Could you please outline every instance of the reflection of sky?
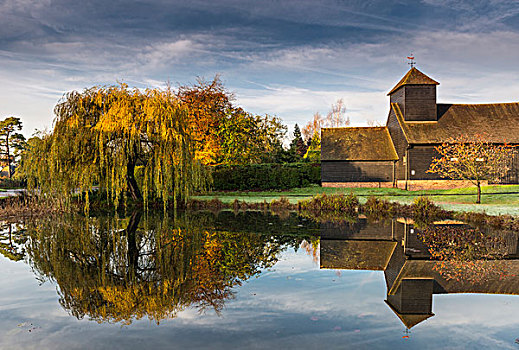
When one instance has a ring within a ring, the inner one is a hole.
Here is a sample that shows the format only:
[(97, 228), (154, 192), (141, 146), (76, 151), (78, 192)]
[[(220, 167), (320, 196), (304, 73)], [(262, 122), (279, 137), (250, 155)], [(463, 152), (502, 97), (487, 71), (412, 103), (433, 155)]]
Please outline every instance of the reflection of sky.
[(409, 340), (402, 339), (404, 327), (384, 302), (386, 289), (383, 274), (379, 272), (321, 270), (303, 250), (288, 250), (277, 265), (237, 289), (236, 298), (228, 301), (220, 317), (209, 310), (203, 315), (192, 309), (179, 313), (177, 318), (161, 322), (159, 326), (147, 320), (136, 321), (127, 327), (116, 324), (100, 324), (86, 320), (79, 321), (65, 312), (59, 304), (55, 286), (47, 282), (40, 286), (29, 267), (22, 262), (15, 263), (0, 257), (0, 271), (3, 281), (0, 291), (0, 348), (70, 349), (77, 348), (214, 348), (218, 349), (247, 348), (352, 348), (356, 349), (391, 348), (517, 348), (513, 341), (519, 336), (519, 320), (515, 317), (519, 312), (519, 301), (516, 296), (469, 295), (434, 295), (433, 312), (437, 315), (413, 328)]

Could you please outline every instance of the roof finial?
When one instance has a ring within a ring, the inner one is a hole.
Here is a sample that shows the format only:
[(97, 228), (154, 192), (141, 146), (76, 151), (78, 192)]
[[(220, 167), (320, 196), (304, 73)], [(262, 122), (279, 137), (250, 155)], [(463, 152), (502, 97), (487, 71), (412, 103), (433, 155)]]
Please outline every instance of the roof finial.
[(402, 336), (402, 338), (407, 340), (408, 339), (410, 338), (410, 334), (411, 332), (409, 328), (408, 329), (406, 325), (406, 330), (404, 332), (405, 334), (406, 335)]
[(408, 65), (412, 66), (411, 67), (412, 69), (416, 65), (416, 61), (415, 63), (414, 58), (415, 58), (413, 54), (412, 55), (412, 52), (410, 56), (407, 56), (408, 61), (409, 59)]

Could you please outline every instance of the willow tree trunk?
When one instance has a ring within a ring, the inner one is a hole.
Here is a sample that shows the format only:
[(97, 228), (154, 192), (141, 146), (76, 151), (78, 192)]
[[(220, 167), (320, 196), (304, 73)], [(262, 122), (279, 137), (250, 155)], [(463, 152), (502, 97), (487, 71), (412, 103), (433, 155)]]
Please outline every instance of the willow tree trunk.
[(479, 181), (477, 183), (477, 199), (476, 204), (480, 204), (481, 202), (481, 185)]
[(138, 225), (139, 225), (142, 215), (142, 211), (134, 211), (131, 216), (125, 232), (127, 239), (127, 250), (128, 272), (128, 277), (132, 281), (138, 273), (139, 250), (137, 246), (137, 237), (136, 237)]
[(127, 165), (127, 180), (128, 190), (132, 199), (135, 201), (137, 201), (141, 202), (143, 199), (142, 194), (135, 178), (135, 163), (134, 161), (130, 161)]

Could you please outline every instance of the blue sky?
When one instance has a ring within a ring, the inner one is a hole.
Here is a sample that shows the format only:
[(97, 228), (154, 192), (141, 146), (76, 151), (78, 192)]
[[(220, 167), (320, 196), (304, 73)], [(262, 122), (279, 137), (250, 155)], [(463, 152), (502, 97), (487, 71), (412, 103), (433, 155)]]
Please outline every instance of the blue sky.
[(408, 69), (405, 57), (414, 52), (419, 69), (441, 83), (438, 92), (439, 102), (467, 103), (519, 101), (519, 2), (514, 0), (438, 0), (366, 1), (310, 0), (277, 1), (222, 0), (214, 1), (193, 0), (189, 1), (153, 0), (148, 1), (88, 0), (79, 1), (49, 0), (0, 0), (0, 118), (10, 115), (20, 116), (25, 122), (27, 137), (36, 129), (51, 128), (54, 105), (65, 92), (102, 84), (111, 84), (122, 81), (136, 87), (162, 87), (169, 81), (173, 85), (193, 83), (198, 75), (209, 79), (219, 73), (227, 88), (235, 93), (237, 103), (253, 113), (276, 115), (292, 128), (294, 123), (305, 124), (315, 112), (326, 113), (333, 102), (340, 98), (344, 99), (353, 126), (366, 125), (367, 120), (386, 121), (388, 102), (386, 94)]

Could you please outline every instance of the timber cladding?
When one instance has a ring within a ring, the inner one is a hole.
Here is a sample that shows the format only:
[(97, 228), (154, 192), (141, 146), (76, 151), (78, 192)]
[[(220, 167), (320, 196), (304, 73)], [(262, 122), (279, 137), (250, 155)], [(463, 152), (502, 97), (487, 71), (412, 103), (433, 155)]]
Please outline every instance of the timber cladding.
[(435, 85), (404, 85), (390, 95), (390, 103), (397, 103), (405, 117), (405, 121), (437, 121), (436, 88)]
[(399, 89), (392, 94), (390, 96), (390, 103), (395, 103), (399, 105), (402, 110), (405, 110), (405, 89), (401, 89), (403, 88)]
[(364, 240), (382, 240), (393, 241), (392, 221), (381, 221), (373, 222), (364, 217), (360, 217), (354, 222), (332, 222), (328, 221), (320, 224), (320, 236), (321, 240), (343, 240), (347, 239)]
[(413, 180), (415, 179), (420, 180), (437, 180), (442, 178), (436, 173), (430, 173), (426, 171), (430, 168), (433, 158), (438, 158), (440, 157), (438, 153), (433, 146), (414, 146), (408, 150), (409, 164), (409, 174), (408, 179)]
[(404, 115), (406, 121), (437, 121), (436, 92), (436, 85), (406, 85), (401, 88), (401, 90), (405, 90)]
[(321, 178), (322, 182), (393, 182), (393, 161), (321, 161)]
[[(510, 170), (507, 173), (501, 180), (500, 183), (507, 184), (515, 184), (519, 183), (519, 149), (517, 148), (516, 148), (513, 157), (510, 162), (509, 167)], [(518, 147), (517, 144), (515, 147)]]
[(390, 182), (322, 182), (322, 187), (341, 188), (392, 188), (396, 187), (394, 182)]
[(405, 171), (404, 156), (406, 155), (406, 151), (409, 145), (403, 132), (393, 108), (391, 108), (390, 113), (388, 117), (387, 126), (389, 132), (399, 159), (398, 160), (396, 170), (396, 175), (397, 179), (405, 179)]

